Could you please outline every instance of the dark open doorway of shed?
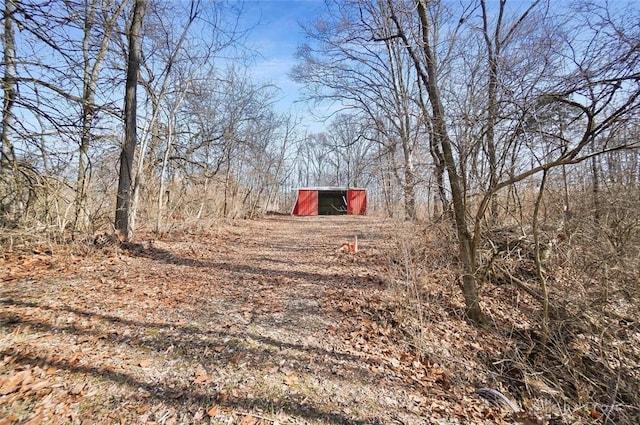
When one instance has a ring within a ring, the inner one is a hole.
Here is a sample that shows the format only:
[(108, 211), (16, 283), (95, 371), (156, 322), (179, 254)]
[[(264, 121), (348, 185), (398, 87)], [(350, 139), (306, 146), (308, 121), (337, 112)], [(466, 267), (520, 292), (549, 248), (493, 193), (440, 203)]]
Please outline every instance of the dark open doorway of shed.
[(318, 215), (347, 215), (347, 191), (318, 191)]

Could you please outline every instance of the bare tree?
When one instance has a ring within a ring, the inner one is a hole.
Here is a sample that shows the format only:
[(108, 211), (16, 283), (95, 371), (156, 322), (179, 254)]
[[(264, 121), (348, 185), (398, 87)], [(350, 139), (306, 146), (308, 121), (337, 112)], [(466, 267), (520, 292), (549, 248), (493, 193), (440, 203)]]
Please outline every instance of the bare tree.
[[(160, 182), (157, 197), (156, 229), (159, 233), (162, 217), (163, 201), (165, 190), (165, 175), (169, 156), (172, 149), (175, 116), (184, 98), (195, 75), (194, 69), (205, 64), (209, 57), (194, 58), (184, 52), (184, 45), (192, 26), (202, 11), (200, 2), (195, 0), (190, 2), (186, 21), (180, 24), (181, 30), (176, 41), (172, 40), (174, 27), (165, 28), (163, 32), (156, 36), (160, 45), (157, 49), (163, 57), (161, 69), (157, 74), (147, 57), (142, 63), (148, 78), (142, 82), (151, 103), (151, 116), (147, 124), (147, 130), (143, 135), (137, 162), (134, 183), (132, 189), (133, 193), (132, 210), (130, 221), (132, 230), (135, 230), (135, 224), (144, 175), (145, 153), (150, 141), (159, 144), (160, 140), (158, 123), (160, 116), (163, 102), (168, 102), (165, 126), (167, 130), (166, 134), (165, 147), (160, 174)], [(182, 62), (190, 62), (190, 66), (183, 66)], [(155, 79), (159, 80), (157, 88), (154, 84)], [(173, 96), (168, 96), (170, 91)], [(154, 145), (154, 149), (159, 147)]]
[(4, 18), (3, 50), (4, 58), (3, 97), (2, 126), (2, 133), (0, 151), (0, 181), (3, 186), (0, 201), (0, 223), (4, 224), (6, 214), (15, 208), (18, 178), (18, 172), (15, 151), (12, 141), (12, 137), (14, 124), (13, 107), (15, 99), (16, 85), (16, 59), (14, 25), (15, 2), (11, 0), (5, 1)]
[[(468, 153), (484, 153), (478, 149), (461, 151), (462, 144), (452, 138), (450, 130), (453, 126), (451, 101), (447, 98), (443, 69), (460, 38), (459, 33), (472, 16), (469, 8), (462, 8), (458, 18), (445, 25), (441, 2), (424, 0), (404, 1), (380, 0), (372, 10), (389, 19), (393, 28), (382, 31), (389, 36), (376, 38), (383, 42), (388, 38), (399, 39), (410, 58), (424, 90), (424, 101), (420, 102), (429, 121), (430, 136), (441, 151), (446, 170), (452, 201), (461, 269), (461, 284), (467, 307), (467, 316), (478, 324), (485, 320), (479, 303), (478, 280), (482, 275), (478, 255), (478, 247), (483, 235), (485, 215), (498, 192), (528, 178), (560, 166), (583, 161), (593, 155), (585, 150), (595, 138), (609, 134), (638, 108), (639, 87), (635, 65), (637, 60), (629, 27), (622, 28), (604, 18), (611, 16), (603, 12), (597, 26), (593, 22), (592, 43), (580, 44), (567, 36), (565, 50), (571, 57), (551, 56), (552, 50), (542, 52), (546, 62), (562, 61), (566, 71), (559, 75), (560, 68), (542, 67), (537, 76), (532, 72), (522, 74), (511, 94), (520, 112), (510, 117), (511, 139), (510, 149), (501, 149), (505, 154), (498, 155), (498, 146), (495, 142), (495, 131), (498, 118), (498, 90), (508, 69), (497, 54), (507, 45), (517, 43), (520, 61), (525, 54), (532, 56), (539, 53), (537, 45), (520, 30), (532, 19), (547, 19), (533, 14), (539, 2), (532, 2), (502, 37), (502, 21), (498, 22), (493, 39), (489, 34), (486, 16), (479, 27), (488, 51), (488, 80), (491, 88), (488, 102), (483, 103), (484, 134), (472, 146), (479, 146), (479, 141), (485, 140), (490, 182), (481, 193), (480, 202), (470, 202), (463, 160)], [(560, 108), (569, 110), (566, 133), (550, 132), (537, 125), (540, 114)], [(497, 173), (500, 161), (515, 158), (506, 174)], [(439, 43), (439, 35), (444, 27), (448, 33), (448, 43)], [(619, 148), (606, 143), (600, 151)], [(528, 151), (516, 150), (517, 146), (526, 146)], [(595, 31), (607, 26), (611, 31)], [(506, 1), (498, 11), (500, 17)], [(572, 139), (566, 138), (569, 134), (578, 136)]]
[[(122, 232), (126, 213), (129, 238), (135, 226), (136, 210), (142, 189), (157, 193), (182, 176), (194, 176), (197, 170), (203, 173), (205, 181), (224, 167), (228, 177), (226, 186), (230, 203), (244, 196), (242, 183), (248, 157), (246, 147), (258, 143), (259, 121), (266, 122), (271, 101), (264, 97), (266, 85), (255, 84), (244, 78), (250, 93), (237, 102), (232, 91), (221, 97), (222, 89), (213, 94), (211, 88), (229, 76), (217, 73), (212, 58), (227, 47), (239, 47), (227, 58), (237, 58), (247, 52), (236, 44), (246, 33), (239, 24), (237, 7), (218, 3), (208, 4), (197, 0), (181, 5), (111, 0), (73, 0), (62, 2), (44, 2), (25, 0), (6, 2), (3, 74), (2, 195), (2, 208), (26, 224), (25, 211), (36, 202), (42, 207), (42, 217), (34, 210), (34, 219), (53, 224), (61, 231), (68, 229), (87, 231), (107, 225), (104, 215), (115, 206), (118, 225)], [(126, 91), (125, 142), (121, 149), (120, 187), (117, 197), (104, 196), (105, 190), (115, 184), (108, 172), (117, 145), (123, 116), (116, 94), (121, 86)], [(212, 99), (214, 113), (189, 115), (189, 98), (198, 90)], [(223, 131), (229, 120), (210, 119), (225, 109), (237, 118), (236, 134)], [(149, 103), (135, 104), (133, 92), (137, 82), (144, 85)], [(161, 217), (166, 204), (160, 203), (158, 208), (144, 204), (144, 217)], [(137, 55), (144, 68), (134, 76), (132, 65), (124, 69), (123, 59), (129, 55), (133, 66)], [(216, 130), (201, 139), (197, 121), (205, 122)], [(133, 24), (132, 16), (144, 8), (146, 26)], [(136, 25), (145, 38), (135, 44)], [(198, 20), (201, 33), (194, 33), (192, 23)], [(17, 179), (23, 179), (22, 191), (15, 190)], [(236, 65), (239, 71), (245, 64), (239, 58)], [(136, 111), (143, 119), (131, 119)], [(216, 155), (219, 147), (228, 155)], [(260, 193), (261, 182), (252, 193)], [(15, 44), (13, 35), (24, 41)], [(9, 169), (16, 166), (18, 177)], [(99, 175), (92, 174), (94, 164)], [(253, 196), (249, 203), (258, 205)], [(255, 101), (246, 103), (254, 95)]]
[[(417, 103), (418, 93), (416, 75), (400, 43), (388, 34), (385, 16), (377, 13), (375, 5), (370, 2), (353, 1), (341, 2), (328, 2), (327, 14), (305, 28), (308, 38), (315, 43), (300, 46), (297, 56), (301, 62), (295, 66), (291, 74), (294, 80), (305, 84), (309, 99), (319, 102), (339, 102), (347, 109), (352, 109), (368, 117), (369, 126), (380, 135), (375, 140), (383, 144), (387, 149), (400, 155), (401, 161), (396, 175), (404, 193), (406, 218), (413, 220), (416, 216), (415, 191), (418, 180), (416, 168), (416, 157), (426, 133), (421, 109)], [(382, 40), (383, 44), (375, 43)]]
[[(500, 0), (498, 7), (497, 15), (493, 29), (490, 26), (491, 17), (487, 7), (486, 0), (479, 0), (482, 12), (482, 33), (485, 44), (488, 75), (487, 92), (486, 117), (483, 121), (484, 125), (483, 133), (489, 172), (488, 190), (492, 190), (497, 183), (499, 178), (500, 159), (498, 150), (496, 146), (496, 127), (498, 123), (500, 110), (499, 97), (500, 85), (504, 82), (501, 74), (507, 65), (503, 55), (504, 50), (519, 34), (519, 28), (540, 2), (540, 0), (533, 1), (527, 6), (525, 11), (511, 23), (505, 22), (505, 18), (507, 0)], [(494, 221), (498, 221), (498, 198), (494, 196), (489, 206), (489, 214)], [(547, 52), (541, 52), (544, 56)]]
[(1, 151), (3, 168), (8, 166), (15, 167), (15, 154), (13, 145), (11, 139), (11, 132), (13, 128), (13, 106), (15, 98), (16, 84), (16, 61), (14, 21), (14, 14), (16, 10), (14, 0), (5, 1), (4, 16), (3, 51), (4, 55), (3, 100), (2, 129), (2, 149)]
[(331, 161), (335, 167), (338, 185), (353, 187), (358, 187), (367, 183), (366, 171), (372, 161), (373, 141), (367, 121), (353, 114), (339, 114), (332, 121), (327, 132), (329, 146), (328, 147), (332, 157)]
[(329, 156), (326, 149), (327, 141), (327, 137), (326, 133), (313, 133), (306, 135), (298, 146), (297, 158), (298, 180), (300, 186), (328, 185), (337, 184), (333, 179), (334, 175), (329, 170)]
[[(69, 222), (73, 227), (87, 230), (88, 218), (87, 198), (90, 179), (91, 148), (97, 148), (94, 153), (105, 151), (96, 141), (107, 139), (109, 131), (106, 126), (110, 119), (118, 115), (116, 108), (112, 108), (109, 88), (112, 83), (102, 75), (103, 65), (112, 53), (111, 47), (125, 2), (106, 1), (102, 2), (44, 2), (30, 1), (12, 2), (15, 6), (11, 19), (20, 29), (21, 42), (13, 66), (14, 80), (21, 88), (14, 93), (12, 114), (19, 118), (13, 127), (12, 145), (17, 155), (17, 162), (30, 176), (30, 191), (48, 197), (53, 186), (66, 185), (69, 171), (75, 171), (77, 178), (67, 183), (76, 189), (67, 196), (58, 196), (58, 202), (74, 204), (69, 208), (63, 207), (65, 218), (58, 217), (64, 229)], [(33, 178), (59, 181), (54, 184), (33, 184)], [(75, 141), (78, 148), (66, 146)], [(120, 80), (115, 77), (112, 82), (117, 85)], [(61, 174), (53, 170), (65, 170)]]
[(116, 206), (115, 229), (121, 233), (126, 241), (129, 236), (129, 224), (132, 195), (132, 176), (134, 155), (137, 142), (137, 88), (140, 63), (140, 58), (142, 31), (142, 26), (146, 4), (146, 0), (135, 0), (130, 28), (128, 34), (128, 57), (124, 112), (125, 124), (125, 138), (121, 153), (118, 189)]
[[(84, 20), (82, 44), (82, 105), (80, 119), (80, 139), (79, 143), (74, 226), (76, 230), (86, 228), (88, 219), (86, 202), (88, 181), (89, 151), (92, 142), (97, 110), (96, 99), (96, 92), (102, 67), (107, 55), (112, 37), (117, 27), (116, 22), (120, 17), (128, 1), (124, 0), (112, 4), (92, 0), (81, 5), (84, 10), (82, 15)], [(97, 32), (101, 37), (96, 41), (92, 40)], [(70, 8), (79, 8), (78, 5), (71, 4)]]

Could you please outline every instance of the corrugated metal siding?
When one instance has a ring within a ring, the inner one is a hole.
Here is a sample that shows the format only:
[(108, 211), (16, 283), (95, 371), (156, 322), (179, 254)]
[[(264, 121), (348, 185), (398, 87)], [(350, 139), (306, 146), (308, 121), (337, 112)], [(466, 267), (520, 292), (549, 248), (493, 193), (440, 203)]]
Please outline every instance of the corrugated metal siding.
[(317, 215), (318, 213), (318, 190), (299, 190), (297, 200), (293, 212), (294, 215), (304, 216)]
[(366, 190), (357, 189), (355, 190), (347, 190), (347, 213), (350, 215), (366, 215), (366, 205), (367, 203)]

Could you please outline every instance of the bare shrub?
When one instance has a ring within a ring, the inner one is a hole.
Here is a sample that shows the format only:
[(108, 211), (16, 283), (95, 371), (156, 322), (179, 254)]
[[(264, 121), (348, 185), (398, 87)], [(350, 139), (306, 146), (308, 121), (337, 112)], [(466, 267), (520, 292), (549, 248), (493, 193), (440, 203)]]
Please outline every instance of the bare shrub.
[(489, 332), (475, 326), (465, 318), (465, 303), (458, 285), (457, 260), (455, 253), (455, 231), (449, 224), (443, 222), (435, 224), (429, 224), (423, 227), (407, 223), (399, 225), (394, 234), (390, 256), (391, 262), (391, 289), (395, 299), (394, 307), (400, 328), (417, 354), (425, 361), (446, 369), (452, 382), (458, 384), (484, 386), (490, 379), (482, 365), (482, 358), (488, 354), (485, 350), (494, 351), (498, 344), (481, 347), (478, 341), (486, 338), (495, 339)]
[[(556, 423), (588, 423), (598, 416), (604, 424), (640, 424), (640, 321), (640, 229), (638, 212), (640, 205), (636, 192), (619, 190), (607, 193), (596, 220), (589, 192), (572, 191), (569, 215), (563, 207), (561, 191), (545, 191), (538, 236), (541, 271), (548, 285), (549, 317), (547, 327), (543, 326), (543, 307), (544, 296), (536, 267), (536, 246), (530, 226), (521, 224), (486, 230), (480, 246), (481, 258), (477, 278), (481, 280), (482, 304), (493, 324), (491, 329), (470, 328), (463, 318), (464, 304), (457, 282), (454, 234), (449, 224), (442, 222), (422, 229), (410, 226), (398, 233), (392, 262), (398, 296), (403, 301), (396, 306), (404, 312), (403, 326), (414, 347), (432, 362), (444, 365), (464, 383), (497, 388), (513, 396), (522, 407), (540, 417), (555, 418)], [(531, 212), (525, 210), (522, 215), (525, 223)]]

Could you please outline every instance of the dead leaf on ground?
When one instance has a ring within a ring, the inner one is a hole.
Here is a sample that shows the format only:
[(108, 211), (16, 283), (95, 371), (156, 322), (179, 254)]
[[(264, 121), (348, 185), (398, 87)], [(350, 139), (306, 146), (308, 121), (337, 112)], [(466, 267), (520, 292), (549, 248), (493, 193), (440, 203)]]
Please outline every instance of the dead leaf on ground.
[(260, 421), (261, 420), (257, 419), (250, 415), (247, 415), (241, 420), (240, 425), (257, 425)]
[(598, 411), (592, 408), (590, 410), (589, 408), (589, 413), (592, 418), (596, 419), (600, 419), (601, 415), (602, 414)]
[(2, 386), (0, 389), (0, 395), (6, 395), (11, 393), (17, 390), (30, 374), (30, 371), (26, 370), (17, 373), (2, 384)]
[(84, 382), (80, 382), (73, 386), (69, 391), (70, 394), (73, 395), (77, 395), (81, 394), (84, 389), (86, 384)]
[(202, 371), (198, 373), (194, 379), (194, 383), (197, 384), (207, 383), (211, 382), (213, 378), (205, 372), (203, 371)]
[(39, 413), (32, 418), (23, 424), (26, 425), (39, 425), (43, 423), (44, 423), (44, 417), (43, 415)]
[[(376, 227), (371, 223), (348, 221), (337, 226), (287, 219), (246, 221), (228, 238), (196, 233), (172, 234), (167, 241), (118, 253), (95, 252), (80, 261), (65, 255), (45, 258), (0, 259), (0, 279), (7, 279), (14, 301), (6, 305), (0, 321), (11, 325), (2, 341), (8, 348), (0, 360), (0, 405), (0, 425), (8, 425), (16, 421), (35, 423), (131, 423), (230, 422), (251, 425), (303, 422), (309, 419), (285, 408), (293, 404), (325, 406), (348, 422), (355, 420), (353, 404), (367, 405), (360, 422), (392, 423), (389, 411), (402, 412), (409, 424), (414, 422), (408, 415), (425, 415), (434, 398), (443, 400), (435, 408), (448, 416), (469, 414), (455, 405), (443, 391), (447, 375), (423, 364), (397, 342), (393, 309), (381, 301), (382, 279), (373, 268), (386, 270), (388, 258), (358, 255), (337, 260), (331, 247), (338, 233), (356, 226)], [(278, 390), (269, 400), (275, 410), (273, 419), (260, 418), (264, 411), (245, 404), (264, 395), (263, 384)], [(99, 379), (81, 375), (86, 368), (100, 373)], [(461, 423), (489, 424), (467, 417)], [(38, 274), (37, 284), (21, 279)], [(370, 369), (360, 381), (360, 367)], [(226, 242), (235, 244), (233, 248), (219, 247)], [(425, 398), (412, 402), (411, 394)], [(303, 229), (305, 242), (300, 244)]]
[(35, 392), (50, 386), (51, 384), (52, 383), (47, 380), (41, 380), (30, 387), (30, 391)]
[(206, 411), (207, 415), (211, 417), (215, 417), (217, 414), (219, 409), (218, 405), (214, 405), (209, 409)]
[(0, 425), (10, 425), (15, 421), (17, 420), (17, 416), (13, 415), (10, 416), (3, 419), (0, 419)]

